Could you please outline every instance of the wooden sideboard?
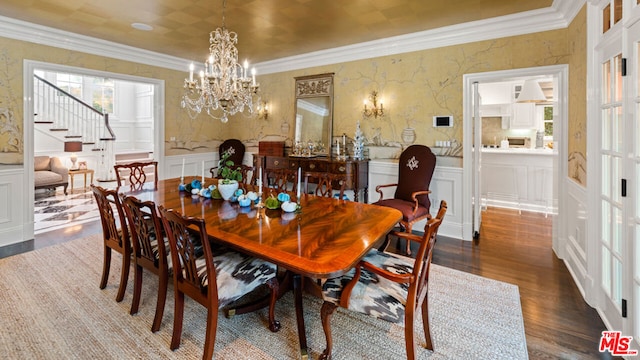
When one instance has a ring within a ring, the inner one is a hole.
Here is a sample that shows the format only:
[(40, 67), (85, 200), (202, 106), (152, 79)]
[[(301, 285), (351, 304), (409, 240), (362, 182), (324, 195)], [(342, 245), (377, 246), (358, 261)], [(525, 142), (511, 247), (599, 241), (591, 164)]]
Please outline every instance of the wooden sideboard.
[(368, 171), (369, 159), (359, 160), (348, 159), (346, 160), (340, 160), (332, 158), (324, 157), (307, 158), (254, 155), (254, 164), (256, 169), (261, 168), (266, 172), (276, 169), (291, 169), (296, 170), (300, 167), (303, 172), (309, 171), (318, 172), (326, 172), (336, 174), (344, 174), (346, 178), (345, 190), (353, 190), (354, 194), (354, 200), (358, 202), (360, 198), (359, 194), (362, 189), (364, 194), (362, 198), (364, 202), (367, 202), (368, 196)]

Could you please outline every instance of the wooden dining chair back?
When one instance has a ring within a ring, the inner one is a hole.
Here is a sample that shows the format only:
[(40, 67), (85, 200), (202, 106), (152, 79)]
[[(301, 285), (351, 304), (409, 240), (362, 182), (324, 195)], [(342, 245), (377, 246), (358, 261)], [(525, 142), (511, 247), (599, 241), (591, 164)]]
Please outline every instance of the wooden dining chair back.
[[(246, 150), (245, 146), (239, 139), (226, 139), (219, 147), (219, 159), (222, 159), (225, 153), (228, 153), (229, 155), (226, 161), (233, 161), (233, 168), (240, 168), (242, 179), (240, 182), (246, 184), (251, 184), (253, 178), (255, 178), (253, 166), (248, 166), (243, 164), (244, 157)], [(212, 178), (221, 178), (218, 174), (218, 165), (209, 169)]]
[(416, 359), (416, 339), (414, 335), (415, 316), (421, 307), (426, 348), (433, 351), (433, 343), (431, 338), (428, 308), (428, 284), (430, 268), (436, 236), (447, 209), (447, 203), (442, 200), (437, 216), (427, 221), (423, 236), (406, 233), (402, 235), (409, 241), (414, 241), (420, 244), (415, 259), (392, 253), (375, 250), (370, 250), (354, 269), (342, 277), (329, 279), (323, 284), (322, 293), (324, 302), (321, 311), (321, 319), (326, 339), (326, 347), (320, 359), (330, 359), (333, 345), (330, 326), (330, 318), (338, 306), (394, 323), (404, 323), (405, 344), (407, 359)]
[(121, 202), (116, 190), (107, 189), (91, 184), (90, 187), (96, 200), (97, 205), (100, 216), (103, 232), (103, 237), (104, 255), (102, 275), (100, 285), (100, 289), (104, 289), (107, 285), (109, 277), (112, 249), (121, 254), (122, 258), (121, 277), (118, 291), (116, 297), (116, 301), (120, 302), (124, 297), (127, 284), (132, 252), (129, 230)]
[(336, 174), (324, 172), (306, 172), (304, 175), (305, 179), (304, 184), (305, 193), (331, 198), (338, 194), (339, 199), (343, 199), (346, 185), (346, 176), (343, 174)]
[[(408, 233), (412, 232), (413, 225), (417, 222), (422, 220), (431, 218), (430, 209), (431, 203), (429, 198), (430, 190), (430, 185), (436, 165), (436, 157), (428, 146), (421, 145), (411, 145), (401, 153), (399, 161), (398, 182), (394, 184), (386, 184), (376, 186), (376, 190), (380, 195), (380, 199), (373, 204), (395, 208), (402, 212), (403, 218), (400, 222), (401, 230)], [(389, 187), (395, 187), (395, 192), (393, 198), (384, 198), (384, 194), (383, 189)], [(410, 246), (407, 242), (407, 254), (410, 254)]]
[(267, 176), (269, 183), (269, 187), (272, 191), (277, 193), (284, 192), (297, 192), (298, 176), (298, 170), (288, 169), (284, 169), (273, 169), (267, 172)]
[(276, 332), (280, 327), (275, 318), (275, 304), (277, 296), (278, 282), (276, 276), (276, 265), (220, 246), (215, 247), (215, 254), (208, 237), (204, 220), (199, 218), (185, 217), (175, 211), (159, 206), (162, 221), (168, 237), (173, 265), (173, 277), (175, 300), (174, 325), (171, 346), (172, 351), (180, 346), (184, 309), (184, 295), (188, 296), (207, 308), (207, 321), (203, 359), (212, 359), (216, 335), (218, 311), (261, 286), (266, 284), (272, 291), (269, 308), (269, 328)]
[(139, 190), (148, 182), (153, 182), (154, 190), (157, 190), (158, 186), (158, 178), (157, 161), (151, 161), (147, 162), (136, 162), (125, 164), (119, 164), (114, 166), (114, 170), (116, 175), (117, 187), (127, 184), (129, 184), (131, 190)]
[(133, 196), (126, 196), (121, 194), (123, 207), (130, 227), (134, 264), (134, 287), (133, 298), (130, 313), (132, 315), (137, 313), (139, 307), (143, 277), (143, 268), (157, 275), (159, 279), (155, 314), (151, 329), (153, 333), (158, 331), (161, 325), (166, 299), (169, 275), (172, 267), (168, 252), (169, 247), (155, 203), (151, 201), (142, 201)]

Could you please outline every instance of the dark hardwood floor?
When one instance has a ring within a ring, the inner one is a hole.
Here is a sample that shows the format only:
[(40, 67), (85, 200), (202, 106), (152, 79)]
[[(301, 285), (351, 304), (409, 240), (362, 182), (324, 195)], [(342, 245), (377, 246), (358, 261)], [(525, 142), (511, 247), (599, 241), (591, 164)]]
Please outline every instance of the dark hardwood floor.
[(530, 359), (611, 359), (610, 353), (602, 354), (597, 350), (602, 331), (607, 330), (596, 311), (585, 302), (564, 263), (556, 257), (551, 248), (552, 217), (545, 218), (544, 214), (523, 212), (520, 216), (516, 210), (489, 208), (483, 213), (479, 241), (471, 242), (439, 237), (434, 250), (433, 263), (517, 285), (520, 291), (525, 330)]
[[(523, 212), (520, 216), (517, 211), (494, 208), (490, 208), (484, 212), (479, 241), (471, 242), (439, 237), (435, 248), (433, 263), (517, 285), (520, 291), (525, 330), (530, 359), (612, 359), (609, 353), (598, 353), (598, 346), (601, 333), (605, 328), (596, 311), (586, 304), (563, 262), (556, 257), (551, 248), (551, 217), (545, 218), (543, 214)], [(100, 221), (95, 221), (38, 235), (33, 244), (36, 249), (82, 237), (101, 231)], [(389, 249), (398, 248), (398, 244), (392, 242)]]

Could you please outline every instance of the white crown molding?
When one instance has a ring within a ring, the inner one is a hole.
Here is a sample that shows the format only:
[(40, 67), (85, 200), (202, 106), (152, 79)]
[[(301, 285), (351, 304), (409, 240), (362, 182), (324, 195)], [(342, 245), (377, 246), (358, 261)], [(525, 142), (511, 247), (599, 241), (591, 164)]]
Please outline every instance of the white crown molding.
[(34, 43), (111, 58), (188, 72), (188, 64), (192, 61), (184, 59), (104, 40), (39, 25), (6, 17), (0, 15), (0, 36)]
[[(586, 0), (554, 0), (551, 7), (504, 16), (388, 38), (283, 58), (255, 64), (260, 75), (365, 59), (480, 41), (558, 29), (567, 27), (584, 4)], [(99, 39), (0, 16), (0, 36), (80, 52), (187, 72), (190, 60), (184, 59)]]
[(585, 0), (554, 0), (551, 7), (466, 23), (366, 42), (352, 45), (334, 48), (255, 64), (262, 74), (266, 74), (346, 62), (436, 48), (467, 43), (566, 28), (585, 3)]

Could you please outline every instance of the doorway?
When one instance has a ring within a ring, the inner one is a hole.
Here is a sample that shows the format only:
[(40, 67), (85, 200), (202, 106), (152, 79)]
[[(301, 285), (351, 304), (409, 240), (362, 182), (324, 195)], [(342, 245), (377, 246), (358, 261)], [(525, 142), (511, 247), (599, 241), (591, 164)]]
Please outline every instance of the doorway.
[[(142, 116), (152, 120), (147, 131), (148, 136), (144, 151), (148, 151), (159, 164), (159, 177), (163, 178), (164, 148), (164, 113), (160, 110), (164, 108), (164, 81), (160, 80), (116, 73), (112, 73), (68, 66), (31, 61), (25, 61), (24, 80), (24, 91), (25, 95), (24, 110), (24, 128), (25, 144), (33, 144), (25, 147), (24, 166), (33, 172), (34, 156), (43, 152), (50, 153), (48, 149), (42, 149), (38, 154), (35, 143), (38, 138), (36, 136), (34, 112), (26, 109), (34, 109), (34, 74), (53, 73), (73, 74), (83, 77), (97, 79), (109, 79), (120, 86), (122, 91), (131, 91), (131, 89), (140, 89), (134, 97), (136, 102), (145, 96), (149, 98), (146, 106), (131, 117)], [(26, 235), (34, 236), (34, 216), (35, 191), (31, 190), (24, 194), (24, 201), (27, 205), (31, 234)], [(122, 121), (116, 128), (116, 143), (119, 137), (130, 140), (134, 121)], [(97, 156), (86, 150), (84, 154), (88, 166), (94, 166), (98, 163)], [(28, 177), (28, 189), (34, 189), (33, 182), (33, 177)], [(60, 149), (60, 154), (51, 154), (57, 156), (59, 155), (65, 159), (70, 157)], [(103, 99), (98, 102), (99, 106), (103, 107), (107, 104)], [(113, 111), (118, 112), (118, 105), (114, 104)], [(100, 174), (96, 171), (96, 182), (99, 178)], [(125, 148), (132, 145), (124, 145)], [(110, 121), (111, 125), (115, 123)]]
[[(481, 200), (482, 196), (480, 183), (482, 178), (482, 128), (479, 108), (480, 102), (473, 99), (478, 99), (477, 90), (480, 84), (493, 83), (501, 83), (531, 79), (552, 79), (554, 86), (554, 106), (553, 129), (554, 152), (552, 168), (552, 199), (558, 199), (558, 195), (563, 193), (561, 180), (567, 176), (567, 168), (566, 161), (558, 161), (558, 159), (566, 159), (567, 147), (566, 143), (567, 137), (564, 129), (568, 113), (567, 97), (568, 93), (568, 65), (562, 65), (550, 66), (490, 72), (464, 75), (463, 114), (464, 119), (463, 130), (463, 141), (465, 145), (463, 151), (463, 216), (464, 220), (463, 236), (466, 241), (474, 238), (481, 222)], [(556, 201), (551, 205), (558, 208), (558, 216), (553, 216), (552, 247), (557, 253), (559, 248), (558, 224), (563, 216), (562, 201)]]

